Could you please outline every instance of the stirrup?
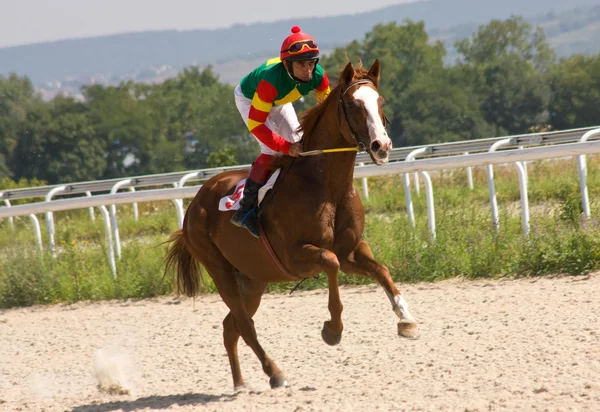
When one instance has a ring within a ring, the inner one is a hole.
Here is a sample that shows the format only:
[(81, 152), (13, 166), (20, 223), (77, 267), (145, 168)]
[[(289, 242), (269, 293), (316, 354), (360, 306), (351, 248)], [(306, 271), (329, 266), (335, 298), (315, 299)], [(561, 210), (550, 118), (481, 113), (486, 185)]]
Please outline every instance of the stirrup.
[[(234, 225), (238, 227), (242, 227), (242, 223), (248, 213), (249, 212), (244, 212), (240, 210), (237, 210), (233, 215), (230, 220), (230, 222)], [(251, 208), (249, 211), (252, 210)]]
[(253, 210), (251, 207), (248, 211), (244, 212), (240, 210), (236, 211), (236, 213), (231, 217), (230, 222), (236, 226), (241, 227), (242, 227), (243, 223)]
[(246, 228), (255, 238), (260, 238), (260, 232), (258, 226), (258, 217), (256, 213), (255, 209), (251, 209), (243, 218), (241, 223), (241, 227)]

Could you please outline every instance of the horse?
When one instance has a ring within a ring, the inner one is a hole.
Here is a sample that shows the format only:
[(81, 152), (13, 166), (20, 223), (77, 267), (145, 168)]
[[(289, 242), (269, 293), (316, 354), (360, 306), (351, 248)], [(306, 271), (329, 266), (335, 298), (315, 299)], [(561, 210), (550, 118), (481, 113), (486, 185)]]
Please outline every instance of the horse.
[(349, 62), (341, 72), (338, 82), (325, 101), (306, 111), (300, 121), (302, 149), (306, 153), (334, 148), (347, 149), (338, 153), (294, 158), (285, 155), (280, 158), (281, 173), (272, 191), (268, 206), (260, 211), (261, 236), (268, 240), (280, 265), (275, 265), (260, 242), (247, 231), (230, 223), (232, 212), (218, 210), (219, 200), (234, 191), (237, 183), (247, 176), (247, 170), (227, 171), (214, 176), (204, 183), (187, 208), (182, 229), (172, 233), (167, 241), (169, 245), (165, 259), (165, 274), (175, 270), (178, 293), (193, 297), (197, 295), (202, 285), (200, 266), (204, 267), (230, 311), (223, 321), (223, 339), (232, 372), (234, 391), (245, 386), (238, 358), (238, 342), (240, 335), (259, 359), (272, 388), (289, 386), (285, 374), (266, 353), (259, 343), (252, 318), (259, 307), (263, 293), (269, 283), (299, 281), (325, 272), (328, 282), (328, 307), (331, 319), (324, 322), (321, 334), (326, 344), (335, 345), (341, 341), (343, 326), (341, 315), (343, 307), (338, 286), (338, 271), (376, 279), (385, 291), (399, 320), (397, 334), (403, 337), (417, 339), (419, 334), (416, 321), (409, 312), (407, 303), (394, 284), (386, 266), (376, 261), (366, 241), (362, 238), (365, 220), (363, 205), (353, 185), (353, 173), (358, 147), (367, 151), (375, 164), (381, 165), (388, 162), (392, 143), (385, 128), (384, 99), (379, 94), (380, 64), (377, 59), (368, 71)]

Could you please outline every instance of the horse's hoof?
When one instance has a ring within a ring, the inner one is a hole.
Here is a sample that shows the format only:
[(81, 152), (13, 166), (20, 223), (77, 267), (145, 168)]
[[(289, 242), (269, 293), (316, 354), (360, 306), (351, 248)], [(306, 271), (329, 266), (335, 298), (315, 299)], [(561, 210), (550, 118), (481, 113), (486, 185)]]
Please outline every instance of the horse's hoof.
[(332, 333), (328, 326), (330, 322), (331, 321), (325, 321), (323, 326), (321, 336), (322, 334), (322, 338), (329, 346), (334, 346), (340, 343), (342, 335), (341, 333), (339, 334)]
[(273, 389), (290, 386), (283, 372), (281, 372), (271, 377), (269, 382), (272, 389)]
[(237, 393), (242, 392), (246, 392), (248, 389), (245, 384), (240, 384), (242, 385), (235, 385), (234, 388), (234, 392)]
[(419, 332), (417, 324), (413, 322), (401, 322), (403, 321), (397, 323), (398, 335), (409, 339), (419, 339)]

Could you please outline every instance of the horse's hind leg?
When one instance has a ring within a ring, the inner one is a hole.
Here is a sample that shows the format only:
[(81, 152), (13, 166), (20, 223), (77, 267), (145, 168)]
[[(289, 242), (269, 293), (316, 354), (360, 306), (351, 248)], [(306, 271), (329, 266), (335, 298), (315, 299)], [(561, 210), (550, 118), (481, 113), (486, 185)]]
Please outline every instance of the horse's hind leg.
[[(202, 263), (210, 275), (222, 299), (229, 308), (231, 317), (235, 320), (235, 329), (257, 356), (261, 363), (263, 371), (269, 376), (271, 388), (287, 386), (287, 381), (283, 373), (264, 351), (258, 341), (251, 314), (246, 305), (236, 278), (237, 271), (220, 253), (213, 244), (214, 251), (219, 254), (218, 260), (212, 252), (212, 259), (206, 259), (208, 251), (203, 251), (204, 258)], [(237, 353), (235, 333), (229, 333), (225, 336), (224, 330), (225, 345), (230, 359), (234, 381), (234, 386), (243, 386)], [(258, 306), (259, 300), (254, 302), (257, 285), (253, 285), (251, 281), (251, 291), (249, 300)], [(225, 320), (226, 325), (233, 322)]]
[[(231, 311), (225, 318), (223, 322), (223, 335), (225, 348), (226, 348), (233, 376), (234, 385), (234, 389), (241, 389), (244, 385), (244, 380), (242, 376), (238, 355), (238, 342), (240, 335), (235, 319)], [(267, 284), (263, 282), (254, 281), (238, 273), (237, 277), (239, 290), (250, 319), (254, 316), (260, 304), (262, 295), (265, 289)]]
[(384, 289), (391, 302), (393, 310), (400, 319), (398, 326), (398, 334), (404, 337), (415, 339), (419, 335), (416, 321), (409, 312), (407, 303), (393, 283), (389, 271), (386, 266), (376, 261), (367, 243), (362, 239), (359, 244), (352, 254), (346, 259), (340, 261), (341, 270), (347, 273), (357, 274), (375, 279)]

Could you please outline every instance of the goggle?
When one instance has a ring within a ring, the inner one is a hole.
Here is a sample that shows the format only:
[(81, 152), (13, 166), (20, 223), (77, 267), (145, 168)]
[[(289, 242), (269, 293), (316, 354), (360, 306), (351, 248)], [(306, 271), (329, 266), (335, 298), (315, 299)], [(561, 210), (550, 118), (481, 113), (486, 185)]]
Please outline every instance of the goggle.
[(318, 48), (317, 43), (313, 40), (302, 40), (304, 41), (299, 41), (292, 44), (291, 44), (287, 50), (283, 50), (282, 52), (287, 52), (290, 54), (297, 54), (303, 51), (305, 48), (309, 50), (318, 50)]

